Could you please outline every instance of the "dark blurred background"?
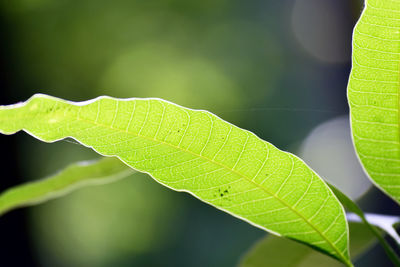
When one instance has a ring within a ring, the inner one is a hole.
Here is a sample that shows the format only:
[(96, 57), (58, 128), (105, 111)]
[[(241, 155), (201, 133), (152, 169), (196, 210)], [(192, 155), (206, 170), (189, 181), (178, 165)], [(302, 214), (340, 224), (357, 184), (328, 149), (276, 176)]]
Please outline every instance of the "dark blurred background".
[[(80, 102), (101, 95), (120, 97), (160, 97), (190, 108), (206, 109), (239, 126), (248, 129), (280, 148), (299, 155), (325, 178), (331, 181), (355, 199), (359, 199), (367, 211), (399, 215), (399, 210), (387, 197), (372, 188), (361, 169), (352, 149), (347, 115), (346, 86), (351, 64), (351, 31), (362, 10), (362, 2), (357, 0), (263, 0), (246, 1), (208, 0), (198, 1), (176, 0), (151, 1), (105, 0), (1, 0), (0, 8), (0, 104), (9, 104), (25, 100), (35, 93), (44, 93)], [(105, 186), (82, 189), (66, 197), (40, 206), (13, 211), (0, 218), (0, 266), (235, 266), (242, 255), (255, 241), (265, 236), (265, 232), (209, 206), (186, 194), (170, 191), (143, 174)], [(12, 136), (0, 136), (2, 153), (0, 191), (22, 182), (48, 176), (74, 161), (97, 158), (96, 154), (71, 142), (64, 141), (53, 144), (44, 144), (23, 133)], [(384, 266), (388, 263), (378, 247), (360, 261), (361, 266)]]

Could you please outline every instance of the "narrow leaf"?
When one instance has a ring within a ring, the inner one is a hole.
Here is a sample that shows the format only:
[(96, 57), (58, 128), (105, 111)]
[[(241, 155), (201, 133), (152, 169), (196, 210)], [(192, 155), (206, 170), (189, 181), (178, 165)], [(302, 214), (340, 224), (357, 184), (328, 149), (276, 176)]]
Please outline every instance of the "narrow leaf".
[[(397, 255), (392, 248), (388, 243), (382, 236), (379, 230), (373, 225), (369, 222), (363, 212), (359, 206), (334, 186), (330, 184), (328, 184), (337, 197), (345, 208), (347, 210), (357, 215), (361, 220), (368, 228), (372, 234), (374, 234), (379, 241), (389, 258), (396, 266), (400, 266), (400, 260)], [(382, 228), (383, 231), (388, 229)], [(387, 233), (391, 233), (390, 229)], [(397, 242), (396, 238), (393, 239)], [(392, 226), (392, 230), (394, 230), (393, 228)]]
[(128, 176), (136, 172), (124, 164), (119, 160), (115, 158), (105, 158), (95, 161), (91, 161), (79, 162), (71, 165), (62, 171), (45, 179), (31, 182), (10, 188), (0, 194), (0, 215), (19, 207), (35, 205), (56, 198), (60, 197), (85, 186), (94, 185), (98, 185), (116, 181), (120, 179)]
[(400, 203), (400, 123), (399, 119), (400, 79), (400, 37), (399, 33), (400, 25), (400, 2), (391, 0), (368, 0), (361, 17), (354, 30), (353, 39), (353, 53), (352, 60), (353, 64), (348, 87), (348, 98), (350, 106), (352, 132), (355, 145), (358, 155), (362, 163), (370, 177), (380, 189)]
[(133, 168), (148, 173), (159, 182), (175, 190), (188, 192), (210, 204), (267, 231), (305, 243), (351, 265), (348, 254), (348, 231), (343, 208), (328, 186), (302, 161), (294, 155), (282, 151), (251, 133), (229, 124), (209, 112), (192, 110), (158, 99), (138, 99), (120, 100), (107, 97), (101, 97), (87, 102), (75, 103), (44, 95), (36, 95), (24, 103), (0, 107), (0, 132), (10, 134), (23, 130), (43, 141), (51, 142), (70, 137), (106, 156), (116, 156)]
[[(313, 250), (308, 247), (298, 243), (269, 235), (255, 244), (243, 257), (239, 265), (241, 267), (262, 267), (266, 266), (271, 267), (279, 267), (283, 266), (288, 267), (319, 267), (321, 266), (338, 267), (342, 266), (342, 264), (324, 255)], [(365, 225), (357, 223), (349, 223), (350, 235), (350, 249), (352, 261), (358, 258), (376, 243), (376, 238)]]

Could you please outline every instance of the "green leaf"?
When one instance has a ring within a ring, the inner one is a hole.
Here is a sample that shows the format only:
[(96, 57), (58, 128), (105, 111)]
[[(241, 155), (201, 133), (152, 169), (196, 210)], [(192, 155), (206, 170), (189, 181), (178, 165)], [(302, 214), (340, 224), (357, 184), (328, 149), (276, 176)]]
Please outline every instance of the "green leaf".
[[(390, 259), (396, 266), (400, 266), (400, 261), (397, 255), (392, 248), (382, 236), (380, 232), (375, 226), (371, 225), (358, 205), (349, 198), (338, 189), (334, 186), (328, 183), (334, 193), (340, 201), (345, 208), (347, 210), (354, 213), (360, 217), (361, 221), (365, 224), (372, 234), (374, 234), (379, 241), (386, 253)], [(387, 229), (382, 229), (385, 230)]]
[(200, 199), (214, 206), (269, 232), (305, 243), (351, 265), (348, 254), (348, 231), (343, 208), (328, 186), (302, 161), (294, 155), (282, 151), (251, 133), (230, 124), (208, 112), (192, 110), (158, 99), (138, 99), (120, 100), (107, 97), (101, 97), (87, 102), (75, 103), (44, 95), (36, 95), (24, 103), (0, 107), (0, 133), (11, 134), (23, 130), (41, 140), (47, 142), (53, 142), (70, 136), (84, 145), (92, 148), (100, 154), (108, 156), (116, 156), (133, 168), (149, 174), (160, 183), (175, 190), (188, 192)]
[(375, 184), (400, 204), (400, 112), (399, 108), (400, 98), (400, 36), (399, 32), (400, 24), (400, 2), (391, 0), (368, 0), (361, 17), (354, 30), (353, 41), (353, 53), (352, 60), (353, 64), (348, 87), (348, 98), (350, 107), (352, 131), (355, 146), (359, 157), (364, 167)]
[[(298, 243), (269, 235), (255, 244), (243, 257), (239, 265), (241, 267), (262, 267), (266, 266), (271, 267), (279, 267), (283, 266), (288, 267), (314, 267), (327, 266), (331, 267), (342, 266), (342, 264), (324, 255), (313, 250), (308, 247)], [(356, 223), (349, 223), (350, 233), (350, 249), (353, 261), (358, 258), (371, 247), (376, 242), (376, 238), (365, 225)]]
[(115, 158), (106, 158), (96, 161), (91, 161), (79, 162), (71, 165), (62, 171), (45, 179), (32, 182), (10, 188), (0, 194), (0, 215), (19, 207), (28, 206), (39, 204), (52, 199), (60, 197), (85, 186), (94, 185), (98, 185), (113, 182), (133, 174), (135, 171), (124, 164), (119, 160)]

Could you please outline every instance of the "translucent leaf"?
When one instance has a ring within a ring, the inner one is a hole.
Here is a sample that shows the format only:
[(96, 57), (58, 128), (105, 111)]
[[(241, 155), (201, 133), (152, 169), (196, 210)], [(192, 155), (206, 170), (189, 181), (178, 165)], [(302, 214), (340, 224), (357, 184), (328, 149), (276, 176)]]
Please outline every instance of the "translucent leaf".
[(302, 161), (294, 155), (282, 151), (251, 133), (230, 124), (208, 112), (192, 110), (158, 99), (136, 99), (120, 100), (107, 97), (101, 97), (88, 102), (75, 103), (44, 95), (36, 95), (24, 103), (0, 107), (0, 133), (11, 134), (23, 130), (41, 140), (47, 142), (52, 142), (68, 137), (73, 138), (84, 145), (92, 148), (100, 154), (108, 156), (116, 156), (132, 168), (149, 174), (160, 183), (173, 189), (187, 192), (210, 204), (269, 232), (305, 243), (334, 257), (351, 266), (348, 254), (348, 231), (343, 208), (328, 186)]
[(0, 194), (0, 215), (11, 210), (19, 207), (35, 205), (52, 199), (57, 198), (85, 186), (103, 184), (115, 181), (133, 174), (135, 171), (124, 164), (116, 158), (106, 158), (96, 161), (91, 161), (79, 162), (71, 165), (62, 171), (45, 179), (32, 182), (10, 188)]
[(400, 91), (399, 87), (400, 79), (399, 59), (400, 51), (400, 2), (391, 0), (368, 0), (361, 17), (354, 30), (353, 41), (353, 55), (352, 60), (353, 64), (348, 87), (348, 97), (350, 106), (352, 131), (355, 146), (359, 157), (368, 174), (377, 186), (399, 203), (400, 199), (400, 140), (399, 107)]

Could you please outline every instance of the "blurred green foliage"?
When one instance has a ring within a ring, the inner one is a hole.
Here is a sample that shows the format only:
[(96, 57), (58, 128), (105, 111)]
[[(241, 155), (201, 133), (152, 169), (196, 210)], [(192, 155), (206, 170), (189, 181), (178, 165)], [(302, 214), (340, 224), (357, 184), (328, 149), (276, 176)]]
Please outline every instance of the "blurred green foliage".
[(82, 189), (68, 197), (54, 201), (38, 209), (34, 214), (33, 220), (34, 224), (33, 231), (35, 239), (39, 240), (39, 252), (43, 253), (43, 261), (49, 266), (114, 266), (119, 261), (137, 255), (158, 251), (167, 246), (176, 242), (176, 229), (180, 227), (175, 218), (182, 212), (182, 207), (173, 194), (150, 180), (144, 175), (135, 175), (118, 182), (104, 186)]
[[(214, 1), (189, 2), (180, 0), (160, 1), (15, 1), (4, 5), (9, 21), (16, 22), (15, 29), (18, 34), (18, 41), (13, 49), (18, 51), (17, 65), (23, 65), (28, 79), (34, 84), (33, 88), (40, 84), (41, 92), (78, 99), (84, 99), (105, 94), (117, 97), (159, 97), (188, 106), (206, 108), (238, 108), (258, 98), (258, 85), (271, 83), (280, 73), (282, 53), (266, 27), (244, 14), (238, 17), (239, 4), (222, 0)], [(264, 87), (261, 94), (265, 94), (269, 91)], [(211, 97), (210, 92), (219, 93)]]

